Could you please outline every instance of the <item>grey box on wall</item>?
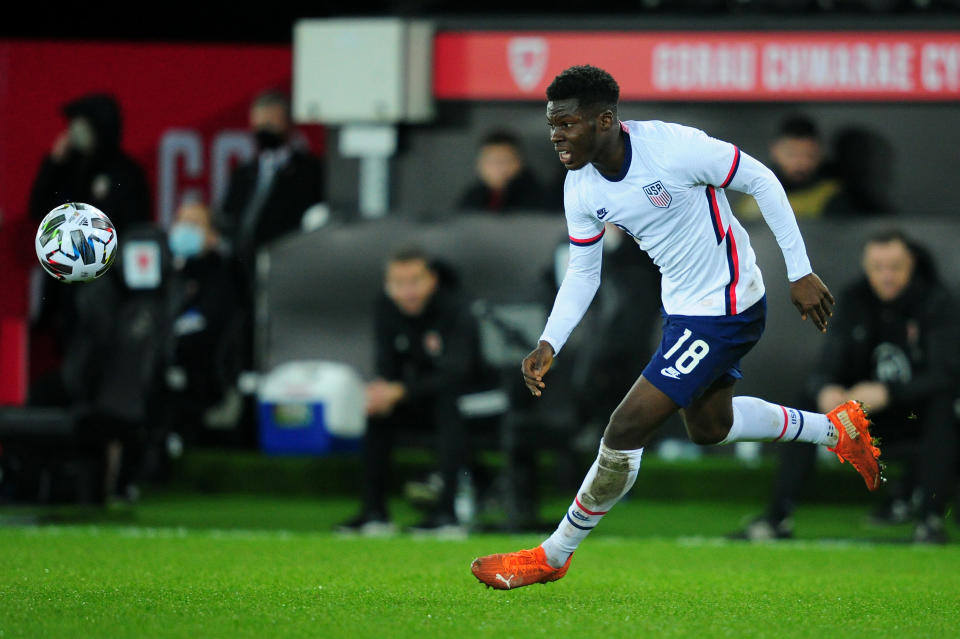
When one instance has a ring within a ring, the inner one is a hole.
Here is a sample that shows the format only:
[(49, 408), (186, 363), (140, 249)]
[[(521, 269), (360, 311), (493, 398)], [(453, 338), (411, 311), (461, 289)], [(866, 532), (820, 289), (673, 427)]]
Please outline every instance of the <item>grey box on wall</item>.
[(294, 28), (293, 109), (296, 122), (330, 124), (424, 122), (435, 117), (432, 90), (433, 24), (427, 21), (392, 18), (372, 19), (311, 19), (299, 21)]

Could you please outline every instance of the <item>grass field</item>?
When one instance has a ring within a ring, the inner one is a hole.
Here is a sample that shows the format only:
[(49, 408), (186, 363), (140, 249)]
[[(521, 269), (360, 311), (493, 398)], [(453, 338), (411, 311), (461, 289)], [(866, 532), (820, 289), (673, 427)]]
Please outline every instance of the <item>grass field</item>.
[[(910, 527), (872, 528), (865, 524), (866, 508), (843, 505), (805, 506), (798, 513), (798, 541), (763, 545), (722, 541), (752, 511), (750, 503), (631, 501), (620, 504), (578, 552), (567, 577), (556, 583), (506, 592), (484, 589), (467, 570), (473, 556), (536, 545), (541, 536), (474, 535), (464, 541), (425, 541), (403, 537), (387, 540), (344, 539), (328, 532), (332, 523), (352, 513), (355, 503), (347, 499), (282, 498), (246, 495), (193, 496), (151, 495), (135, 509), (84, 520), (82, 510), (59, 515), (68, 523), (0, 527), (0, 637), (458, 637), (588, 636), (611, 637), (957, 637), (960, 620), (960, 546), (917, 547), (903, 542)], [(0, 509), (8, 522), (24, 515), (24, 509)], [(410, 522), (416, 513), (399, 507), (398, 518)], [(565, 503), (553, 500), (545, 510), (562, 513)]]

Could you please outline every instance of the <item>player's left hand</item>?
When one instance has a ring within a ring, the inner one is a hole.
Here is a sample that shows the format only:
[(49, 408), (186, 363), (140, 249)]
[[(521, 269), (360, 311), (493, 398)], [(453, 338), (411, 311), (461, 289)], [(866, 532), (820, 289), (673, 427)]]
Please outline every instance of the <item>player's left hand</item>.
[(400, 383), (378, 379), (367, 384), (366, 391), (366, 398), (367, 402), (366, 411), (368, 415), (388, 415), (393, 411), (394, 407), (405, 395), (405, 387)]
[(819, 331), (826, 332), (829, 317), (833, 315), (834, 298), (822, 280), (815, 273), (811, 273), (790, 284), (791, 300), (800, 313), (803, 321), (809, 317)]
[(862, 381), (850, 388), (848, 392), (851, 398), (862, 401), (871, 411), (880, 411), (887, 407), (889, 403), (889, 391), (887, 385), (881, 382), (869, 381)]

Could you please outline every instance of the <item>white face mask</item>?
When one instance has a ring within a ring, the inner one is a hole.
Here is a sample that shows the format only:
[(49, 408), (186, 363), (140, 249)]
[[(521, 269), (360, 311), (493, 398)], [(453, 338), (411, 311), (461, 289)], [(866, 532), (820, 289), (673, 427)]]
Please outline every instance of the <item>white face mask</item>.
[(75, 149), (84, 153), (89, 153), (94, 148), (96, 139), (94, 130), (87, 120), (83, 118), (73, 118), (69, 124), (69, 133), (70, 145)]

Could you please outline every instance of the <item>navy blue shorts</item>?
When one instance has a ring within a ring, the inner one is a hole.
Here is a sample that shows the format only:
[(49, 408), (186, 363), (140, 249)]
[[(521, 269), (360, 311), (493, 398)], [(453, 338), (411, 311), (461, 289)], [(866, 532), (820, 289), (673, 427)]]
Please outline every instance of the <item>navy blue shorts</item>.
[(743, 378), (739, 362), (759, 340), (765, 327), (766, 302), (765, 297), (744, 312), (728, 316), (702, 316), (664, 315), (663, 337), (658, 349), (642, 373), (644, 378), (682, 407), (687, 407), (720, 378), (727, 376), (735, 380)]

